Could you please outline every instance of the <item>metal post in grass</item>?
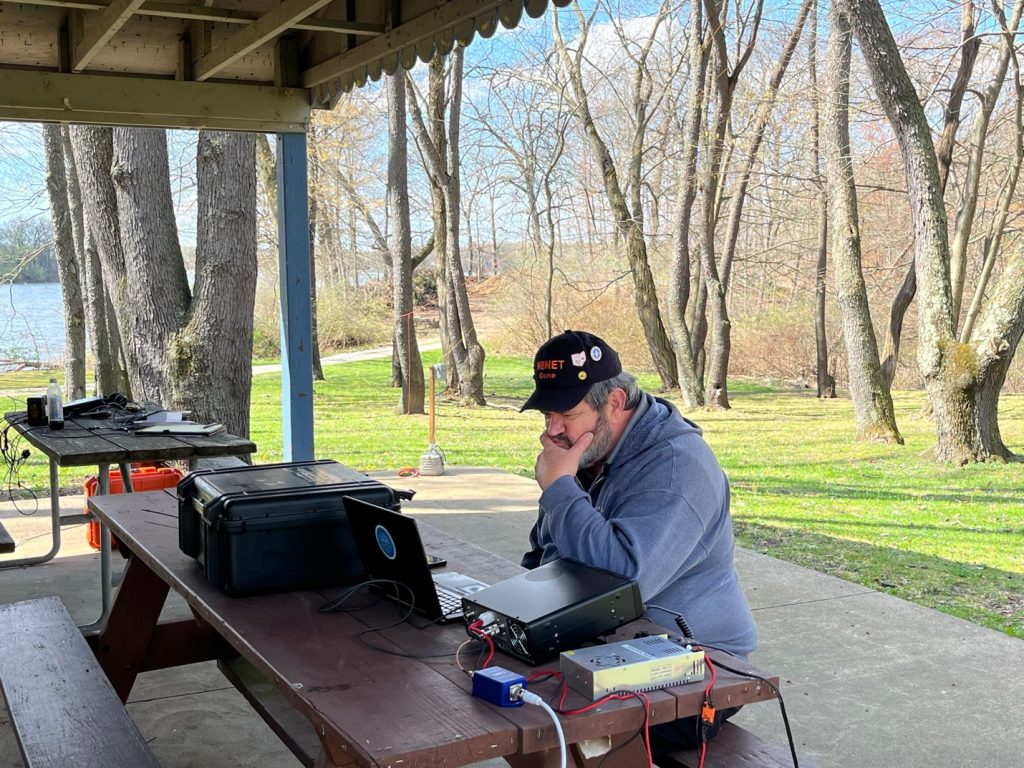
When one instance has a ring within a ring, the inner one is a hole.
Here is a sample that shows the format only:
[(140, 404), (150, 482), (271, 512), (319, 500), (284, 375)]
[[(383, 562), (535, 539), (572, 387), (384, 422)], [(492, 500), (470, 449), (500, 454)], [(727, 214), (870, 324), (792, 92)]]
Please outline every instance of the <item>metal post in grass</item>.
[(429, 398), (428, 449), (420, 458), (420, 475), (429, 476), (438, 476), (444, 474), (444, 466), (445, 458), (444, 454), (437, 446), (435, 441), (436, 425), (436, 411), (435, 380), (445, 380), (447, 373), (445, 364), (438, 364), (430, 367), (428, 394)]

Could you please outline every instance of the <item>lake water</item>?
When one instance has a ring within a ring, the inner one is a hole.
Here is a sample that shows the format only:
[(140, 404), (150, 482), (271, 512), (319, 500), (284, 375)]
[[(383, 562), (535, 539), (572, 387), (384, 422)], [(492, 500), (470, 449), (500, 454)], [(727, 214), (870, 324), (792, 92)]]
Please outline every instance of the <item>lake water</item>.
[(66, 341), (63, 314), (62, 293), (59, 283), (0, 285), (0, 370), (11, 369), (11, 362), (59, 362), (63, 359)]

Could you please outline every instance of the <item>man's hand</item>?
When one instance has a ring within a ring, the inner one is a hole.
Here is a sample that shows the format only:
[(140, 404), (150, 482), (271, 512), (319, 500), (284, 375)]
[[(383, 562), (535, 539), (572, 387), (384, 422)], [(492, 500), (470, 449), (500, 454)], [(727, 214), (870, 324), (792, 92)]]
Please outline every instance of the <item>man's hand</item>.
[(563, 443), (553, 438), (544, 431), (540, 437), (542, 450), (538, 456), (535, 465), (535, 478), (542, 491), (562, 476), (574, 476), (578, 470), (581, 456), (590, 445), (594, 438), (594, 434), (590, 432), (583, 433), (571, 447), (565, 447)]

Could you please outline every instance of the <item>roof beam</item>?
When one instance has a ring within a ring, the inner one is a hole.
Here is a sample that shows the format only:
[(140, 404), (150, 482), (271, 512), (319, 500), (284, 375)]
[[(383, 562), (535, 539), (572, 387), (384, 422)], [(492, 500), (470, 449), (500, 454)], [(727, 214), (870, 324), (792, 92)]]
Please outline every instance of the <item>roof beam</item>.
[(91, 22), (86, 24), (84, 35), (76, 44), (71, 68), (76, 72), (80, 72), (85, 69), (92, 60), (99, 52), (130, 18), (135, 11), (142, 5), (144, 0), (114, 0)]
[(414, 18), (407, 20), (388, 34), (366, 42), (306, 70), (302, 74), (302, 87), (311, 88), (336, 78), (342, 78), (374, 60), (389, 55), (433, 37), (443, 30), (449, 29), (458, 23), (471, 20), (488, 13), (501, 6), (509, 0), (449, 0), (435, 9)]
[(223, 44), (198, 60), (193, 68), (196, 81), (206, 80), (231, 64), (288, 29), (298, 22), (331, 2), (331, 0), (284, 0), (273, 9), (244, 29), (236, 33)]
[(209, 129), (277, 133), (305, 132), (308, 128), (310, 109), (308, 92), (301, 89), (226, 83), (203, 83), (135, 77), (79, 74), (65, 74), (33, 70), (0, 69), (0, 119), (36, 122), (88, 123), (106, 125)]
[[(201, 21), (209, 21), (229, 24), (248, 25), (260, 18), (259, 14), (241, 10), (151, 1), (142, 4), (136, 11), (134, 15)], [(314, 19), (307, 21), (299, 21), (289, 28), (306, 31), (373, 36), (384, 34), (384, 25), (363, 22), (328, 19)], [(0, 0), (0, 2), (17, 2), (23, 5), (58, 7), (86, 11), (101, 11), (109, 7), (106, 2), (94, 0)]]

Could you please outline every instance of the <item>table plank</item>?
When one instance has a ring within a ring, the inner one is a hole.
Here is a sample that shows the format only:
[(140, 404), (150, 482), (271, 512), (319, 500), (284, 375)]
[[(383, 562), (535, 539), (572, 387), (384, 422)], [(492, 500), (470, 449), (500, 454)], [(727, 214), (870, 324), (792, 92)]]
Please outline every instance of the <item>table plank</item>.
[(241, 455), (254, 453), (257, 447), (252, 441), (224, 432), (212, 436), (170, 435), (137, 435), (121, 427), (112, 419), (71, 418), (66, 420), (64, 429), (54, 431), (45, 426), (32, 427), (27, 424), (24, 413), (14, 412), (5, 414), (6, 421), (30, 443), (61, 467), (132, 462), (187, 459), (198, 456)]

